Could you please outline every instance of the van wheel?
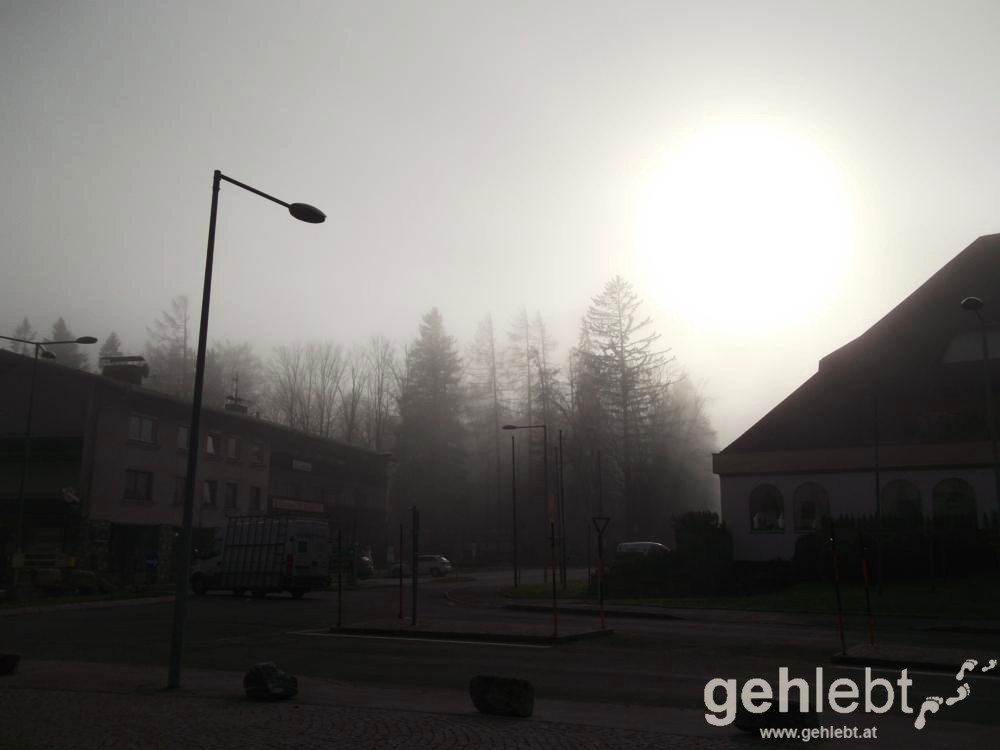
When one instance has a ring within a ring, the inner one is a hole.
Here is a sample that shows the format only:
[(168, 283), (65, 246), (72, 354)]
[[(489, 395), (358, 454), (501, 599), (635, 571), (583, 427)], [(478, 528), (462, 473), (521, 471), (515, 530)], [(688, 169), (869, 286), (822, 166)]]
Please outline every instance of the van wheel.
[(307, 589), (292, 589), (290, 592), (293, 598), (300, 599), (307, 593)]
[(206, 593), (207, 589), (203, 575), (196, 575), (191, 580), (191, 584), (194, 594), (198, 596), (202, 596)]

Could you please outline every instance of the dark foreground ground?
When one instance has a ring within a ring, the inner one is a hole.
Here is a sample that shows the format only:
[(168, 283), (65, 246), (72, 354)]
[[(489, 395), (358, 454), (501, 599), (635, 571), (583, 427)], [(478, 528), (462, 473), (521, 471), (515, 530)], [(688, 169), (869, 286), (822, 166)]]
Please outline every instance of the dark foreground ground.
[[(24, 660), (17, 675), (0, 678), (0, 716), (5, 748), (176, 747), (624, 747), (741, 747), (762, 742), (729, 727), (712, 727), (705, 721), (704, 688), (710, 679), (762, 677), (776, 684), (780, 666), (812, 681), (819, 666), (828, 681), (845, 676), (864, 683), (864, 661), (833, 666), (829, 659), (841, 649), (835, 621), (825, 616), (690, 610), (672, 611), (670, 619), (617, 616), (608, 619), (615, 636), (550, 647), (544, 646), (346, 636), (330, 631), (337, 619), (336, 593), (323, 591), (299, 601), (279, 596), (260, 600), (219, 594), (190, 600), (181, 691), (164, 691), (172, 604), (164, 601), (0, 613), (1, 650), (19, 652)], [(819, 725), (878, 728), (876, 740), (814, 740), (826, 746), (992, 747), (1000, 724), (1000, 678), (978, 673), (966, 677), (970, 695), (930, 716), (923, 731), (895, 706), (887, 715), (822, 713)], [(983, 621), (879, 619), (875, 629), (883, 654), (896, 654), (910, 665), (910, 702), (916, 709), (927, 696), (953, 697), (959, 684), (954, 674), (922, 669), (920, 660), (944, 662), (998, 658), (998, 624)], [(418, 601), (418, 622), (455, 630), (551, 633), (553, 619), (548, 611), (511, 611), (495, 591), (506, 582), (503, 574), (480, 574), (475, 579), (424, 583)], [(470, 677), (484, 672), (528, 679), (536, 686), (536, 716), (529, 721), (483, 717), (474, 712), (466, 691)], [(252, 663), (268, 660), (300, 677), (300, 694), (293, 701), (262, 705), (242, 699), (241, 676)], [(364, 589), (346, 593), (343, 605), (344, 625), (398, 623), (398, 590), (372, 582)], [(597, 629), (597, 614), (564, 614), (559, 619), (561, 631)], [(867, 624), (855, 617), (848, 622), (848, 646), (868, 642)], [(872, 673), (895, 681), (903, 665), (888, 662)], [(406, 590), (404, 626), (409, 622), (411, 604)]]

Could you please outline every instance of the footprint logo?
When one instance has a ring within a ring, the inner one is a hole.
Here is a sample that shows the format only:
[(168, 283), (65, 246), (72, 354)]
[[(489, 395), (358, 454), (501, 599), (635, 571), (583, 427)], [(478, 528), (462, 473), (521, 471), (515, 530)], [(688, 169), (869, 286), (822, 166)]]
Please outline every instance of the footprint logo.
[(958, 688), (957, 695), (946, 700), (946, 705), (950, 706), (963, 700), (969, 696), (971, 692), (971, 689), (967, 682), (965, 683)]
[(931, 696), (924, 700), (917, 718), (914, 725), (917, 730), (922, 730), (926, 724), (926, 715), (929, 713), (937, 713), (944, 701), (941, 697)]
[[(930, 696), (925, 699), (922, 705), (918, 716), (914, 723), (915, 728), (919, 730), (924, 728), (928, 714), (936, 714), (943, 705), (951, 706), (965, 700), (971, 693), (971, 688), (968, 682), (964, 682), (958, 688), (955, 695), (946, 700), (937, 696)], [(967, 672), (974, 671), (980, 663), (975, 659), (966, 659), (956, 675), (956, 680), (961, 682), (965, 677)], [(987, 665), (982, 668), (981, 672), (988, 672), (997, 666), (997, 659), (990, 659)]]
[(956, 676), (956, 680), (961, 681), (965, 678), (965, 673), (968, 671), (974, 670), (977, 665), (978, 665), (978, 661), (974, 659), (966, 659), (961, 668)]

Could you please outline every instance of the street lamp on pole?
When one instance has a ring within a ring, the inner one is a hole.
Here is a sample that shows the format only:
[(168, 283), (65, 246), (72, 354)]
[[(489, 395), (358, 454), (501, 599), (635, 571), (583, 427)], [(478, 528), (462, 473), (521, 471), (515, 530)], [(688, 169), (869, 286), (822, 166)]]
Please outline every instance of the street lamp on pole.
[(983, 372), (987, 411), (988, 426), (991, 444), (993, 468), (994, 472), (996, 501), (998, 508), (998, 523), (1000, 523), (1000, 454), (998, 448), (993, 406), (993, 394), (990, 374), (989, 359), (988, 337), (986, 324), (980, 312), (984, 305), (983, 301), (977, 297), (971, 296), (962, 300), (961, 305), (962, 309), (974, 313), (980, 323)]
[[(518, 425), (508, 424), (502, 426), (502, 430), (534, 429), (541, 429), (543, 432), (543, 485), (544, 499), (546, 510), (546, 517), (549, 513), (548, 465), (549, 460), (548, 455), (547, 424)], [(543, 563), (543, 570), (547, 572), (547, 568)]]
[(204, 380), (209, 312), (219, 189), (223, 180), (285, 207), (294, 218), (309, 223), (322, 223), (326, 218), (323, 212), (308, 204), (286, 202), (222, 174), (220, 170), (214, 170), (209, 229), (206, 258), (193, 398), (189, 433), (188, 456), (181, 531), (176, 557), (176, 588), (168, 672), (168, 688), (179, 688), (180, 672), (190, 559), (193, 512), (200, 444), (200, 421)]
[(15, 556), (12, 562), (12, 594), (16, 596), (20, 568), (23, 564), (23, 539), (24, 495), (27, 471), (30, 460), (30, 452), (33, 410), (38, 360), (40, 356), (46, 359), (57, 359), (56, 355), (44, 347), (48, 345), (75, 344), (93, 344), (97, 342), (96, 337), (85, 336), (70, 340), (40, 342), (5, 336), (0, 336), (2, 339), (35, 347), (30, 380), (24, 443), (17, 501), (17, 518), (15, 530)]

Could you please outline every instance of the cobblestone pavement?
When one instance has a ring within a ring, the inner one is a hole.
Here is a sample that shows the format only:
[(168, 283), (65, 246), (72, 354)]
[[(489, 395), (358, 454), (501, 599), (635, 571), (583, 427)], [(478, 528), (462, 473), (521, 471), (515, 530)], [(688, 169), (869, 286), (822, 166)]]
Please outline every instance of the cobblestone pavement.
[(626, 748), (722, 750), (747, 747), (746, 737), (704, 738), (596, 726), (488, 717), (476, 714), (456, 715), (292, 703), (253, 703), (239, 698), (223, 699), (152, 690), (140, 693), (102, 693), (26, 688), (0, 689), (0, 734), (5, 750), (111, 750), (139, 748), (213, 750), (217, 748), (314, 750), (336, 748), (345, 750), (378, 749), (450, 750), (460, 748), (485, 748), (489, 750), (551, 749), (596, 750)]

